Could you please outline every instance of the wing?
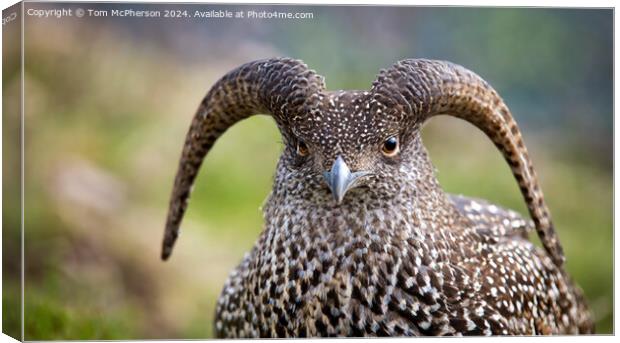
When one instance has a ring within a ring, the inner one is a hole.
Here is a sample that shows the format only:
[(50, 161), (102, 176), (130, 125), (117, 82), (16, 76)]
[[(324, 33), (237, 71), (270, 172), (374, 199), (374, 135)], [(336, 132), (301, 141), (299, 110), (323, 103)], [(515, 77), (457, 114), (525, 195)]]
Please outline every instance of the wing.
[(488, 231), (487, 234), (498, 237), (514, 238), (518, 237), (527, 239), (529, 232), (533, 231), (535, 227), (534, 223), (530, 220), (525, 219), (518, 213), (512, 210), (506, 209), (488, 202), (485, 200), (458, 195), (449, 194), (449, 198), (458, 212), (471, 221), (481, 230)]
[[(534, 222), (524, 218), (516, 212), (490, 203), (484, 200), (457, 195), (448, 195), (456, 210), (473, 223), (476, 231), (488, 237), (496, 238), (498, 242), (491, 254), (487, 255), (479, 270), (475, 265), (469, 272), (480, 272), (476, 278), (481, 284), (475, 292), (482, 295), (483, 303), (491, 307), (484, 309), (485, 313), (498, 313), (501, 318), (506, 318), (512, 329), (525, 334), (549, 334), (560, 333), (567, 334), (590, 333), (594, 332), (594, 324), (582, 291), (575, 285), (566, 272), (556, 266), (545, 252), (528, 241), (528, 233), (535, 230)], [(548, 308), (543, 313), (535, 311), (542, 308)], [(493, 317), (484, 315), (486, 320)]]

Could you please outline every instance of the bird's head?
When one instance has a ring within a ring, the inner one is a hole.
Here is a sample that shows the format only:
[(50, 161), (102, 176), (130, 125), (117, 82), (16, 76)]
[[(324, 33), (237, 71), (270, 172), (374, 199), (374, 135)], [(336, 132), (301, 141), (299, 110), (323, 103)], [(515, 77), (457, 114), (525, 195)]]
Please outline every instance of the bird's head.
[(326, 200), (338, 204), (342, 203), (350, 191), (365, 197), (355, 197), (354, 201), (361, 201), (365, 198), (386, 199), (395, 194), (403, 181), (408, 181), (407, 171), (415, 171), (418, 167), (426, 169), (426, 165), (417, 167), (412, 159), (416, 156), (412, 152), (419, 146), (418, 126), (409, 124), (402, 113), (394, 113), (382, 103), (374, 100), (369, 91), (338, 91), (322, 93), (316, 107), (300, 115), (295, 116), (280, 128), (284, 138), (285, 146), (279, 167), (283, 170), (281, 179), (277, 179), (276, 189), (284, 188), (284, 182), (305, 185), (296, 192), (287, 191), (287, 195), (305, 197), (313, 201), (322, 203)]

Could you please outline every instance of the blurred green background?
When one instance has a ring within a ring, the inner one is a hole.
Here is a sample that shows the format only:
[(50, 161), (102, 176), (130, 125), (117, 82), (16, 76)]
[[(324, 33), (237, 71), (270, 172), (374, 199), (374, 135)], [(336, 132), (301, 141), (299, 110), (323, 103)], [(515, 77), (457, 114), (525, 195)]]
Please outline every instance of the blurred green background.
[[(385, 68), (401, 58), (416, 57), (445, 59), (464, 65), (488, 80), (506, 100), (523, 132), (567, 254), (569, 271), (585, 293), (595, 315), (598, 333), (611, 333), (613, 312), (612, 119), (612, 10), (379, 7), (281, 7), (280, 11), (313, 12), (313, 20), (277, 20), (93, 18), (38, 19), (26, 16), (25, 49), (26, 228), (25, 233), (25, 339), (211, 338), (215, 302), (226, 277), (252, 245), (262, 227), (261, 206), (270, 189), (276, 161), (282, 148), (276, 127), (269, 117), (257, 116), (235, 125), (216, 145), (203, 166), (183, 226), (183, 233), (169, 262), (160, 262), (159, 251), (170, 192), (186, 130), (201, 98), (220, 76), (246, 61), (273, 56), (299, 57), (326, 77), (328, 89), (368, 89), (380, 68)], [(460, 120), (440, 117), (429, 122), (423, 136), (438, 171), (439, 180), (447, 191), (485, 198), (527, 214), (518, 188), (501, 156), (483, 134)], [(276, 9), (264, 6), (158, 5), (89, 4), (86, 8), (179, 8), (187, 11), (217, 9)], [(8, 281), (4, 288), (4, 304), (19, 304), (19, 286)], [(19, 86), (18, 74), (5, 75), (5, 90), (17, 94)], [(4, 212), (10, 222), (19, 223), (19, 212)], [(18, 325), (17, 318), (4, 318), (5, 327)], [(50, 8), (55, 5), (29, 3), (25, 7)]]

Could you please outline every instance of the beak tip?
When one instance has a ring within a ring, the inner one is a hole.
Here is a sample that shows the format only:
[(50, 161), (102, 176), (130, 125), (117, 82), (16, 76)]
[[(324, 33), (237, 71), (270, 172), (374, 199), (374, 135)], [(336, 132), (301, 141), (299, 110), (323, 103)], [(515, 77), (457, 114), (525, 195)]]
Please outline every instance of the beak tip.
[(325, 171), (323, 175), (329, 188), (332, 193), (334, 199), (338, 205), (342, 204), (344, 197), (348, 190), (356, 185), (358, 179), (370, 173), (364, 171), (351, 173), (341, 156), (338, 156), (330, 171)]

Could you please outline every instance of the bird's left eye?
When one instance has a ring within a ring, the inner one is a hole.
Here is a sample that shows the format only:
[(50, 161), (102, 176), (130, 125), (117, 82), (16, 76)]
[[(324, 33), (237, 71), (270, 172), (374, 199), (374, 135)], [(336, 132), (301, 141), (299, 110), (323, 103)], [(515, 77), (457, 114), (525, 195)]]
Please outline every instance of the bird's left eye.
[(309, 152), (309, 150), (306, 144), (302, 141), (298, 141), (296, 151), (299, 156), (307, 156)]
[(382, 148), (382, 152), (385, 156), (392, 157), (399, 153), (399, 142), (397, 137), (395, 136), (391, 136), (383, 142)]

